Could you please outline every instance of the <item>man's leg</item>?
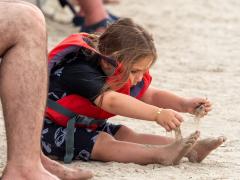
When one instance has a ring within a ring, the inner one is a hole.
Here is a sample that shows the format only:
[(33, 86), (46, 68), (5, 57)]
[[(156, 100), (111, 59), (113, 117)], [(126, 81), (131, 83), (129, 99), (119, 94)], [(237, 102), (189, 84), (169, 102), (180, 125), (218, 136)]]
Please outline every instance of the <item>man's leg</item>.
[(61, 180), (79, 180), (88, 179), (92, 177), (93, 176), (91, 171), (87, 170), (83, 170), (78, 168), (69, 168), (65, 166), (64, 166), (56, 161), (50, 159), (42, 153), (41, 154), (41, 160), (44, 167), (45, 168), (50, 172), (53, 174), (57, 175)]
[(84, 12), (85, 16), (85, 24), (86, 26), (91, 25), (100, 21), (108, 17), (108, 15), (106, 11), (102, 2), (102, 0), (78, 0), (78, 2), (80, 6)]
[(48, 170), (62, 178), (64, 174), (59, 172), (64, 172), (65, 179), (84, 179), (89, 178), (93, 175), (89, 172), (83, 171), (80, 173), (55, 163), (53, 167), (53, 162), (47, 158), (40, 158), (40, 134), (45, 106), (47, 87), (47, 61), (46, 57), (47, 51), (46, 31), (44, 18), (40, 11), (32, 5), (25, 2), (15, 1), (10, 1), (2, 0), (0, 3), (0, 36), (1, 40), (0, 47), (0, 56), (2, 59), (0, 66), (0, 92), (2, 103), (7, 136), (8, 153), (7, 160), (7, 165), (3, 174), (3, 179), (44, 179), (58, 179), (47, 171)]
[[(79, 5), (80, 5), (81, 9), (84, 13), (85, 19), (84, 26), (87, 27), (97, 23), (107, 18), (108, 18), (108, 16), (107, 12), (104, 7), (102, 0), (77, 0)], [(105, 27), (100, 27), (96, 29), (96, 32), (102, 32), (107, 28)]]
[(2, 179), (13, 179), (17, 177), (20, 179), (58, 179), (46, 171), (41, 164), (40, 155), (40, 134), (46, 98), (47, 84), (46, 53), (47, 53), (46, 42), (46, 34), (44, 17), (42, 15), (36, 8), (25, 3), (0, 1), (0, 34), (1, 40), (0, 49), (0, 53), (2, 60), (0, 70), (0, 89), (2, 104), (7, 136), (7, 165)]

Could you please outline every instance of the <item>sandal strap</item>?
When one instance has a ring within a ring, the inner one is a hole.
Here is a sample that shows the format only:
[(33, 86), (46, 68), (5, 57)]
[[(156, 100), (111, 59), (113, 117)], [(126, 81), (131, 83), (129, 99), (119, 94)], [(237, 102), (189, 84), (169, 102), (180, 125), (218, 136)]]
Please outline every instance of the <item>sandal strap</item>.
[(101, 28), (105, 28), (114, 21), (110, 20), (112, 19), (105, 18), (107, 19), (104, 19), (92, 25), (86, 26), (82, 26), (81, 31), (81, 32), (92, 33), (96, 31), (97, 29), (103, 27)]
[(77, 15), (73, 17), (72, 21), (75, 27), (76, 26), (82, 26), (83, 25), (85, 21), (85, 17), (83, 16)]

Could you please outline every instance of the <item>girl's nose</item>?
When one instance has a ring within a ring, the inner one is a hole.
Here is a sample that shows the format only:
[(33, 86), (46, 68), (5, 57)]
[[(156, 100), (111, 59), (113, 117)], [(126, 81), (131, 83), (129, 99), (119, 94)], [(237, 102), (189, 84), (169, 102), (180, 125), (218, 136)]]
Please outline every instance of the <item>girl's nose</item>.
[(136, 77), (136, 81), (138, 82), (142, 81), (143, 77), (143, 74), (142, 73), (140, 74)]

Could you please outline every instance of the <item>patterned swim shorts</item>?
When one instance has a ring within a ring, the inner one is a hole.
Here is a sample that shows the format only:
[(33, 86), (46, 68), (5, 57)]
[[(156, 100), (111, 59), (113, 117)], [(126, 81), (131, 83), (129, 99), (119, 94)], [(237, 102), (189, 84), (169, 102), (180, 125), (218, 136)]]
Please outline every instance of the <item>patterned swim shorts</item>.
[[(74, 137), (75, 137), (74, 141), (74, 155), (73, 160), (80, 160), (89, 161), (91, 158), (91, 153), (97, 137), (100, 132), (105, 132), (113, 136), (115, 135), (121, 126), (122, 125), (116, 125), (106, 122), (101, 126), (94, 130), (83, 128), (75, 128)], [(65, 146), (66, 128), (49, 121), (45, 121), (44, 124), (42, 132), (41, 141), (42, 149), (44, 154), (48, 156), (54, 157), (54, 158), (59, 160), (63, 160), (65, 153)]]

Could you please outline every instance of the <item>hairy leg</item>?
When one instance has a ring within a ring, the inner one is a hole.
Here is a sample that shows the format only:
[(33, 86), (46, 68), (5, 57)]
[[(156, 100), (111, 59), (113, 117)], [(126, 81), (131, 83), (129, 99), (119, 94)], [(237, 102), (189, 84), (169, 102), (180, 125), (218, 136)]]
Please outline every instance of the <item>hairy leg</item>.
[(0, 33), (1, 40), (0, 49), (0, 53), (2, 60), (0, 70), (0, 90), (6, 129), (7, 143), (7, 165), (4, 172), (3, 179), (13, 179), (17, 177), (20, 179), (58, 179), (44, 169), (40, 160), (40, 133), (45, 106), (47, 87), (47, 76), (46, 55), (47, 51), (46, 42), (46, 34), (44, 17), (38, 9), (26, 3), (11, 1), (0, 1), (0, 24), (1, 28)]
[(180, 160), (183, 156), (189, 152), (199, 136), (199, 132), (196, 132), (189, 136), (188, 138), (180, 140), (168, 145), (158, 146), (154, 146), (148, 147), (144, 145), (130, 142), (119, 141), (114, 139), (113, 137), (106, 133), (102, 132), (98, 136), (92, 152), (91, 158), (95, 160), (106, 161), (113, 161), (126, 163), (149, 164), (153, 163), (157, 163), (165, 165), (169, 165), (178, 164)]
[[(125, 141), (143, 144), (156, 145), (165, 145), (170, 144), (176, 141), (175, 139), (163, 136), (158, 135), (144, 134), (134, 132), (133, 130), (125, 126), (122, 126), (116, 134), (115, 137), (116, 139), (121, 141)], [(226, 141), (226, 137), (220, 137), (216, 138), (209, 138), (197, 141), (195, 146), (192, 149), (186, 156), (191, 162), (200, 162), (210, 153), (224, 142)]]
[[(3, 174), (3, 179), (33, 179), (58, 179), (54, 174), (61, 178), (65, 177), (68, 179), (86, 179), (87, 175), (92, 176), (89, 171), (83, 171), (67, 168), (55, 162), (54, 166), (51, 160), (46, 157), (41, 162), (40, 155), (40, 134), (45, 106), (47, 87), (47, 41), (44, 18), (40, 11), (33, 5), (25, 2), (10, 0), (12, 1), (2, 0), (0, 3), (0, 35), (1, 39), (0, 48), (0, 58), (2, 58), (0, 69), (0, 93), (3, 107), (3, 111), (6, 129), (8, 149), (7, 164)], [(64, 177), (62, 172), (65, 172)], [(51, 173), (46, 170), (47, 168)]]

